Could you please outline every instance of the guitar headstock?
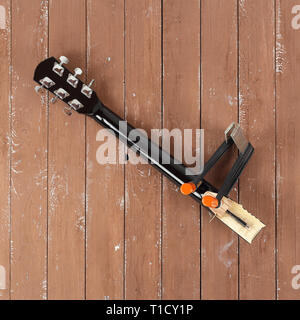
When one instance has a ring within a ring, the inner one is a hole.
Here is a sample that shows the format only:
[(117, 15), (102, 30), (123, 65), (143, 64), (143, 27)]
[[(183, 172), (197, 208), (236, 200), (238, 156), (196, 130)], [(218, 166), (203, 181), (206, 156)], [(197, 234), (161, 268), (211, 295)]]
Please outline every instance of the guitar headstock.
[(65, 66), (69, 61), (65, 56), (61, 56), (58, 61), (53, 56), (41, 62), (37, 67), (34, 73), (34, 80), (40, 85), (34, 88), (38, 92), (44, 88), (54, 94), (54, 97), (50, 100), (53, 104), (58, 98), (67, 104), (64, 110), (66, 114), (70, 115), (73, 109), (79, 113), (88, 114), (92, 113), (99, 100), (95, 92), (91, 88), (93, 81), (88, 85), (82, 82), (78, 77), (83, 71), (79, 68), (75, 68), (72, 74)]

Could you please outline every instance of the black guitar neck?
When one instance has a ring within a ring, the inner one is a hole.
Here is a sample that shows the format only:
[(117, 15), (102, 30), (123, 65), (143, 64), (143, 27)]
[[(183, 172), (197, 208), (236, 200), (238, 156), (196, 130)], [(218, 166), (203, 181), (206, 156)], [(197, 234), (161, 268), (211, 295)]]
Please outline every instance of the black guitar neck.
[[(158, 145), (152, 141), (146, 136), (140, 132), (137, 137), (138, 139), (131, 138), (133, 130), (137, 130), (133, 126), (117, 115), (99, 101), (97, 106), (89, 116), (104, 127), (113, 131), (116, 136), (132, 150), (142, 157), (151, 165), (179, 187), (183, 184), (192, 180), (194, 176), (192, 169), (188, 168), (175, 159)], [(217, 189), (204, 179), (203, 178), (202, 182), (195, 192), (189, 195), (201, 204), (202, 195), (207, 191), (217, 192)]]

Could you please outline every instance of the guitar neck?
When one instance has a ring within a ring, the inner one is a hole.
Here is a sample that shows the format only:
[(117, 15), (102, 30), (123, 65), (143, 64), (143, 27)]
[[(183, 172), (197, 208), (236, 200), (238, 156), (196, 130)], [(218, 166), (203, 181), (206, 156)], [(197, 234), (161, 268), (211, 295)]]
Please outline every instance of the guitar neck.
[[(112, 130), (117, 137), (132, 150), (143, 157), (147, 162), (178, 186), (180, 186), (184, 183), (190, 181), (193, 176), (193, 171), (177, 161), (174, 157), (165, 151), (158, 145), (152, 141), (145, 135), (116, 114), (99, 101), (95, 111), (92, 114), (88, 115), (105, 128)], [(217, 189), (205, 180), (203, 180), (197, 190), (193, 193), (191, 195), (195, 200), (201, 204), (202, 195), (207, 191), (217, 192)], [(133, 135), (134, 131), (139, 133)], [(138, 136), (138, 140), (134, 138)]]

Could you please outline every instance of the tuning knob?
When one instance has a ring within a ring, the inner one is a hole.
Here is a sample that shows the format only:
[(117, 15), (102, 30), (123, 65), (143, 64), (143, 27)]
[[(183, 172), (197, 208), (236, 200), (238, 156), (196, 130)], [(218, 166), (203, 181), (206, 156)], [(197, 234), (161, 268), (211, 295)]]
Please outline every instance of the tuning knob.
[(54, 97), (50, 99), (50, 103), (54, 104), (55, 103), (57, 102), (58, 98), (56, 95), (55, 97)]
[(59, 65), (62, 66), (64, 64), (68, 64), (69, 63), (69, 59), (68, 58), (64, 56), (60, 56), (59, 58), (60, 62)]
[(67, 107), (64, 108), (63, 111), (66, 115), (71, 116), (72, 114), (72, 108), (67, 106)]
[(88, 86), (90, 89), (93, 84), (95, 80), (96, 79), (92, 79), (89, 84)]
[(61, 77), (63, 76), (64, 70), (63, 66), (61, 65), (69, 63), (69, 59), (68, 58), (64, 56), (61, 56), (59, 57), (60, 63), (55, 62), (52, 70)]
[(74, 71), (74, 76), (76, 77), (82, 75), (83, 72), (81, 68), (75, 68)]
[(39, 93), (43, 92), (44, 87), (42, 84), (41, 86), (37, 85), (38, 86), (34, 86), (36, 87), (34, 88), (36, 92), (36, 93), (40, 94)]
[(93, 84), (95, 80), (94, 79), (88, 84), (90, 85), (86, 85), (84, 84), (82, 88), (81, 93), (83, 93), (86, 97), (91, 98), (93, 91), (91, 88), (91, 87)]
[(82, 73), (82, 69), (79, 68), (75, 68), (74, 71), (74, 75), (70, 73), (69, 74), (67, 80), (68, 83), (75, 88), (77, 87), (79, 80), (78, 81), (77, 76), (81, 75), (83, 72)]

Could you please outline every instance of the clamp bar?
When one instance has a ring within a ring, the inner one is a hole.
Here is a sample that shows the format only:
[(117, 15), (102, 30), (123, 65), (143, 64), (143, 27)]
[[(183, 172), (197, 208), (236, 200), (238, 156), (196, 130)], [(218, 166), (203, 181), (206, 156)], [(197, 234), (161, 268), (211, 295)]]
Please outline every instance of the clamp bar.
[(242, 172), (252, 155), (254, 150), (253, 146), (249, 143), (248, 144), (244, 153), (240, 153), (240, 154), (238, 158), (229, 172), (223, 184), (219, 190), (216, 198), (219, 202), (219, 206), (223, 196), (227, 196), (238, 179)]

